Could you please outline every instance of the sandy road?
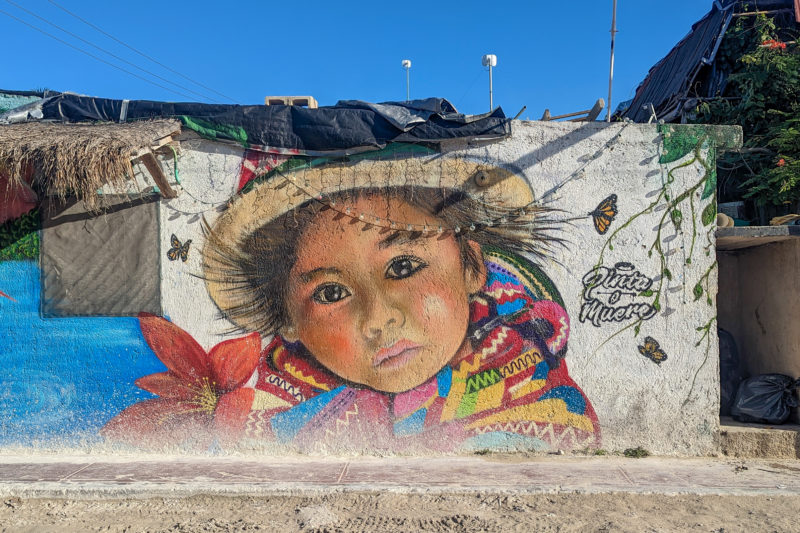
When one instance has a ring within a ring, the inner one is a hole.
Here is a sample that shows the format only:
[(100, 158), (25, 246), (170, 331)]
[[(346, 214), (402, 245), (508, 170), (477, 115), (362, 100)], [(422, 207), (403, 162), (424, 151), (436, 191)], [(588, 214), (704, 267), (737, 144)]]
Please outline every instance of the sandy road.
[(173, 457), (45, 456), (0, 456), (0, 532), (156, 532), (301, 531), (392, 532), (441, 531), (536, 532), (609, 531), (800, 532), (800, 460), (743, 460), (723, 458), (651, 458), (490, 455), (477, 457), (384, 458), (252, 457)]
[(800, 532), (800, 496), (744, 496), (632, 494), (542, 494), (504, 495), (480, 493), (456, 494), (340, 493), (311, 495), (292, 495), (252, 497), (198, 496), (183, 498), (80, 500), (6, 498), (0, 506), (0, 532), (207, 532), (274, 531), (285, 533), (297, 531), (363, 532), (469, 531), (506, 532), (611, 532), (692, 531), (715, 532)]

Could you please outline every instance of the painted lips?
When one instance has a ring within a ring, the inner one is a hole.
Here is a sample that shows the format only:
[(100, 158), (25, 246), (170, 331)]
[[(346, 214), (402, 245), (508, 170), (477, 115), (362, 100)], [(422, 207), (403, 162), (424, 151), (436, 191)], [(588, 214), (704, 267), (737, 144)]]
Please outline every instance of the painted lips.
[(377, 352), (373, 360), (373, 366), (379, 368), (389, 368), (401, 366), (407, 362), (421, 350), (422, 346), (411, 341), (403, 339), (388, 347), (382, 348)]

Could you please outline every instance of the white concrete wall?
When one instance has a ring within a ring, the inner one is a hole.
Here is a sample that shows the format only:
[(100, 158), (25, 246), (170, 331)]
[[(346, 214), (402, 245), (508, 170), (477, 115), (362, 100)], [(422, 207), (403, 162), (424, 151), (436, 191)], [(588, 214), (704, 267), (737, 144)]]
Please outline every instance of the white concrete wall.
[[(539, 265), (560, 291), (570, 323), (564, 383), (571, 394), (580, 386), (577, 403), (588, 405), (586, 417), (548, 410), (537, 398), (522, 406), (523, 414), (511, 420), (517, 429), (472, 442), (473, 450), (500, 446), (538, 450), (544, 436), (533, 434), (529, 423), (521, 436), (510, 434), (536, 418), (552, 430), (551, 415), (570, 421), (565, 428), (590, 427), (580, 439), (552, 441), (551, 447), (590, 447), (615, 451), (640, 446), (653, 453), (701, 455), (716, 451), (719, 395), (713, 178), (715, 142), (737, 144), (736, 133), (702, 127), (591, 123), (514, 122), (512, 137), (498, 142), (463, 147), (426, 159), (433, 167), (452, 157), (511, 171), (529, 185), (537, 202), (555, 209), (564, 243)], [(231, 365), (211, 372), (207, 354), (197, 355), (178, 332), (183, 329), (207, 352), (224, 340), (243, 338), (219, 312), (202, 277), (203, 224), (223, 220), (244, 197), (237, 195), (245, 153), (241, 147), (207, 141), (186, 135), (176, 156), (159, 156), (163, 169), (180, 193), (176, 199), (159, 201), (160, 313), (168, 319), (123, 317), (49, 319), (38, 315), (40, 266), (32, 260), (0, 264), (0, 305), (11, 310), (3, 325), (8, 343), (0, 349), (0, 359), (13, 378), (0, 381), (0, 411), (7, 409), (9, 433), (0, 433), (0, 444), (64, 448), (83, 441), (95, 446), (105, 438), (147, 448), (155, 437), (173, 441), (173, 451), (234, 449), (246, 452), (270, 453), (296, 449), (292, 443), (279, 446), (257, 436), (226, 442), (234, 428), (263, 429), (294, 400), (320, 396), (324, 386), (301, 393), (289, 383), (293, 369), (279, 379), (263, 367), (235, 383), (237, 397), (214, 381), (236, 373)], [(779, 294), (788, 281), (770, 278), (754, 259), (741, 259), (732, 280), (748, 277), (759, 281), (741, 295), (741, 307), (760, 308), (765, 332), (749, 316), (728, 314), (765, 353), (784, 353), (784, 347), (770, 351), (768, 343), (780, 338), (787, 350), (797, 342), (793, 331), (776, 331), (770, 324), (794, 311), (790, 304), (759, 307), (759, 293)], [(381, 429), (360, 420), (349, 407), (322, 420), (336, 424), (326, 428), (303, 427), (309, 436), (300, 451), (328, 453), (335, 449), (312, 441), (316, 436), (339, 431), (337, 443), (356, 435), (362, 443), (342, 446), (346, 453), (383, 453), (392, 447), (378, 441)], [(463, 417), (430, 437), (425, 435), (399, 453), (469, 450), (449, 447), (450, 429), (471, 430)], [(55, 409), (40, 410), (42, 394), (55, 379), (41, 376), (57, 376), (61, 386), (74, 392)], [(387, 398), (357, 385), (336, 398), (376, 406)], [(615, 198), (615, 214), (597, 229), (592, 214), (604, 200)], [(192, 241), (185, 261), (167, 259), (173, 234), (183, 244)], [(419, 386), (445, 402), (451, 383), (428, 381)], [(775, 248), (777, 255), (764, 260), (788, 264), (797, 256), (796, 248)], [(137, 191), (154, 186), (144, 169), (137, 167)], [(175, 373), (141, 380), (166, 368), (182, 367), (185, 375), (178, 380)], [(292, 393), (282, 399), (268, 392), (270, 384), (278, 383)], [(280, 438), (291, 424), (273, 425), (268, 438)], [(245, 340), (236, 345), (234, 360), (252, 351)], [(191, 389), (197, 398), (168, 397)], [(501, 394), (511, 395), (511, 385), (498, 384)], [(478, 403), (495, 401), (499, 396), (487, 393)], [(622, 278), (592, 278), (615, 271)], [(503, 403), (497, 421), (508, 422)], [(397, 419), (390, 422), (388, 432), (398, 431)], [(428, 336), (448, 333), (423, 328)], [(305, 401), (291, 410), (311, 409)], [(407, 163), (393, 162), (401, 172)], [(463, 374), (460, 384), (475, 375)], [(217, 431), (205, 441), (205, 431)], [(753, 366), (763, 372), (774, 367)], [(60, 414), (50, 419), (45, 411)]]
[[(670, 164), (659, 164), (665, 145), (655, 125), (514, 122), (513, 137), (502, 142), (464, 150), (460, 155), (520, 170), (536, 194), (572, 222), (563, 230), (567, 245), (545, 268), (564, 298), (573, 325), (566, 360), (572, 376), (595, 406), (602, 430), (604, 449), (615, 450), (640, 446), (657, 453), (702, 454), (713, 452), (718, 423), (718, 353), (715, 318), (717, 285), (713, 233), (701, 220), (701, 213), (714, 198), (701, 199), (703, 183), (675, 205), (670, 204), (701, 181), (706, 171), (700, 161), (683, 166), (695, 156), (691, 153)], [(183, 193), (178, 199), (163, 202), (161, 213), (161, 243), (166, 248), (173, 233), (183, 240), (192, 238), (193, 250), (187, 263), (162, 261), (163, 312), (208, 348), (219, 341), (227, 324), (215, 318), (217, 310), (205, 292), (202, 281), (191, 274), (200, 275), (201, 217), (213, 222), (217, 207), (226, 201), (236, 185), (242, 150), (197, 140), (182, 146), (178, 166)], [(633, 305), (641, 314), (619, 321), (593, 323), (579, 319), (585, 303), (583, 278), (597, 266), (612, 267), (623, 261), (651, 283), (652, 296), (624, 295), (612, 304), (612, 288), (599, 295), (599, 305), (620, 308)], [(596, 232), (589, 214), (604, 198), (616, 193), (618, 213), (605, 236)], [(642, 355), (646, 337), (652, 337), (667, 359), (658, 364)], [(665, 212), (667, 205), (683, 213), (679, 228)], [(660, 310), (646, 311), (659, 292)], [(703, 292), (697, 300), (693, 291), (698, 282)], [(671, 280), (663, 276), (664, 267), (671, 273)], [(702, 155), (708, 157), (708, 145), (703, 146)], [(647, 316), (636, 326), (636, 316)]]

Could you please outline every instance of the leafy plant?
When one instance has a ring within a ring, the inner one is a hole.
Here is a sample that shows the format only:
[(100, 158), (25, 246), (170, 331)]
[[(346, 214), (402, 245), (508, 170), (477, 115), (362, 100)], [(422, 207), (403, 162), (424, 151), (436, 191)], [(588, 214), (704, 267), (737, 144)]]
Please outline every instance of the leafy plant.
[(800, 47), (792, 42), (797, 36), (776, 24), (776, 19), (762, 14), (752, 17), (739, 17), (728, 29), (720, 47), (716, 64), (720, 79), (728, 78), (722, 93), (698, 105), (696, 118), (698, 122), (716, 124), (740, 124), (744, 132), (744, 146), (740, 153), (727, 154), (720, 159), (720, 168), (726, 171), (742, 197), (751, 198), (759, 205), (774, 205), (791, 204), (800, 201)]
[(0, 226), (0, 260), (38, 259), (39, 251), (39, 238), (38, 231), (40, 227), (39, 214), (38, 208), (16, 219), (8, 221)]
[(640, 446), (635, 447), (637, 448), (628, 448), (623, 451), (623, 455), (626, 457), (637, 458), (641, 458), (649, 456), (650, 452)]

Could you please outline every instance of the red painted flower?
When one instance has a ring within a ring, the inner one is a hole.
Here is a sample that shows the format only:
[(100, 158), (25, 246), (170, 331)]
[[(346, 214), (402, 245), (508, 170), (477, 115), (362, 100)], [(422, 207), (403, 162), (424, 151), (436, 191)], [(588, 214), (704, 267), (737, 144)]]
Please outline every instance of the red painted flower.
[(181, 446), (202, 449), (207, 448), (215, 437), (225, 441), (235, 441), (243, 428), (253, 401), (254, 389), (243, 387), (255, 370), (259, 359), (261, 340), (258, 333), (220, 343), (207, 352), (185, 331), (163, 318), (141, 312), (139, 318), (142, 335), (158, 357), (168, 368), (167, 372), (152, 374), (136, 380), (136, 386), (160, 396), (156, 399), (146, 400), (132, 405), (106, 424), (101, 433), (107, 438), (145, 447)]
[(778, 167), (782, 167), (786, 165), (785, 159), (782, 158), (778, 160), (777, 165)]

